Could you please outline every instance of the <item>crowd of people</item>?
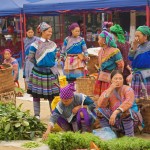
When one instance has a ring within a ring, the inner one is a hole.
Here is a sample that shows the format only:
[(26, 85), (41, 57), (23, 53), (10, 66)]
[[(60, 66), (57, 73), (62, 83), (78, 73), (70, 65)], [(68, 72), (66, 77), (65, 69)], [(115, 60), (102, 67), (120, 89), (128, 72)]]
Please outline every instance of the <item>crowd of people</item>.
[[(98, 117), (102, 127), (109, 127), (118, 130), (127, 136), (134, 136), (134, 128), (138, 126), (144, 127), (143, 120), (135, 100), (138, 98), (148, 99), (150, 95), (150, 43), (149, 39), (150, 35), (150, 28), (147, 26), (142, 26), (138, 27), (135, 33), (135, 38), (132, 44), (125, 40), (124, 32), (122, 28), (119, 24), (107, 23), (104, 24), (102, 32), (98, 35), (98, 41), (100, 48), (98, 56), (98, 75), (95, 84), (94, 95), (98, 97), (98, 102), (97, 104), (88, 96), (81, 93), (76, 93), (75, 84), (76, 79), (85, 75), (87, 71), (87, 64), (90, 59), (84, 38), (80, 34), (80, 27), (78, 23), (74, 23), (69, 26), (69, 36), (64, 39), (64, 43), (61, 52), (60, 57), (57, 61), (59, 62), (63, 61), (64, 65), (63, 70), (68, 82), (67, 86), (63, 88), (60, 88), (58, 77), (59, 77), (59, 72), (56, 63), (57, 46), (54, 42), (50, 40), (52, 35), (52, 27), (48, 23), (43, 22), (37, 27), (41, 37), (35, 37), (32, 27), (27, 29), (27, 36), (24, 41), (25, 57), (23, 76), (25, 80), (27, 92), (32, 95), (33, 98), (34, 114), (36, 118), (40, 119), (40, 98), (48, 99), (51, 113), (50, 121), (46, 131), (43, 135), (43, 139), (45, 140), (56, 122), (65, 131), (69, 130), (74, 131), (90, 132), (92, 130), (92, 126), (96, 118)], [(11, 49), (4, 49), (4, 63), (9, 63), (13, 65), (13, 70), (14, 82), (18, 82), (18, 69), (19, 69), (17, 61), (11, 57)], [(56, 107), (52, 112), (51, 105), (52, 101), (56, 96), (60, 96), (60, 101), (56, 106)]]

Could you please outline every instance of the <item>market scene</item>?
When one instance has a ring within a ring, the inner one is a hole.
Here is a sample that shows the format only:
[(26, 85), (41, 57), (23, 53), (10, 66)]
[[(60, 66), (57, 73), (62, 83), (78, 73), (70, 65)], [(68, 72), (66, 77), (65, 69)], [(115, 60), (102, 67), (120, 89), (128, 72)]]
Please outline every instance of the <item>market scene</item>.
[(150, 150), (150, 0), (134, 0), (133, 2), (129, 0), (56, 0), (1, 0), (0, 11), (0, 150)]

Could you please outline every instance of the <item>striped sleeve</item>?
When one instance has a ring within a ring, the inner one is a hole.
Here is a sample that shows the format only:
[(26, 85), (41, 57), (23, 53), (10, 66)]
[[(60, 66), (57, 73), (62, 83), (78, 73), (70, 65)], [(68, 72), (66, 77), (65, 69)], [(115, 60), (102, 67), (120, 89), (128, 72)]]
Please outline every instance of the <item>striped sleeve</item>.
[(30, 61), (34, 64), (36, 63), (35, 56), (36, 51), (38, 47), (38, 44), (36, 40), (35, 42), (31, 44), (29, 51), (29, 53), (28, 57)]
[(87, 47), (84, 39), (83, 38), (81, 42), (82, 50), (83, 51), (85, 56), (88, 56)]
[(63, 46), (61, 52), (60, 57), (63, 58), (66, 56), (66, 47), (68, 42), (67, 38), (65, 38)]

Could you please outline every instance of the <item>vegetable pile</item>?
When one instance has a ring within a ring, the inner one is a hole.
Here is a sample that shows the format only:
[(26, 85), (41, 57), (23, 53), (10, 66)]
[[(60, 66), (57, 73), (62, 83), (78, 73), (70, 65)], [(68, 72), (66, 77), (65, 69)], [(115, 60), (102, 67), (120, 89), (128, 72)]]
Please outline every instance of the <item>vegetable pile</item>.
[(35, 142), (28, 142), (22, 145), (22, 146), (26, 148), (35, 148), (40, 147), (40, 144), (39, 144)]
[(94, 135), (90, 133), (86, 133), (82, 134), (77, 132), (76, 133), (70, 132), (64, 132), (62, 133), (51, 133), (48, 138), (47, 143), (50, 149), (60, 150), (64, 150), (83, 149), (89, 149), (90, 147), (90, 143), (91, 141), (95, 143), (100, 149), (101, 150), (150, 150), (150, 141), (139, 138), (133, 137), (124, 137), (107, 141), (103, 141)]
[(34, 138), (35, 137), (41, 137), (43, 132), (44, 130), (45, 132), (45, 128), (44, 124), (39, 121), (39, 120), (32, 116), (30, 116), (30, 114), (29, 110), (24, 112), (21, 111), (21, 105), (17, 108), (12, 104), (1, 104), (0, 102), (0, 140), (29, 140)]

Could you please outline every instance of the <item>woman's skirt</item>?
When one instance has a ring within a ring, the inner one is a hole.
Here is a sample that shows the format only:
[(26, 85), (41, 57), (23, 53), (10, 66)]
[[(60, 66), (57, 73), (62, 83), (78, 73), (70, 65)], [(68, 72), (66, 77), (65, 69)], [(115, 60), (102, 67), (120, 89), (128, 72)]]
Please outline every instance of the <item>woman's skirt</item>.
[(94, 89), (94, 95), (99, 95), (99, 96), (106, 90), (107, 90), (110, 85), (110, 83), (97, 80), (96, 81)]
[(85, 62), (81, 60), (78, 56), (67, 56), (64, 67), (64, 74), (66, 75), (67, 79), (72, 79), (70, 80), (75, 79), (81, 77), (85, 76), (84, 75)]
[[(143, 80), (142, 76), (139, 74), (134, 74), (132, 80), (131, 86), (133, 89), (135, 94), (135, 98), (139, 98), (144, 97), (144, 93), (147, 91), (148, 96), (150, 97), (150, 77), (147, 78)], [(142, 84), (144, 84), (144, 88), (143, 86)], [(145, 88), (147, 90), (142, 89)]]
[(59, 88), (55, 85), (56, 84), (54, 83), (59, 84), (58, 77), (58, 75), (54, 75), (50, 69), (49, 67), (40, 67), (34, 66), (30, 75), (28, 86), (28, 93), (32, 95), (34, 98), (38, 98), (51, 99), (51, 101), (54, 97), (59, 95)]

